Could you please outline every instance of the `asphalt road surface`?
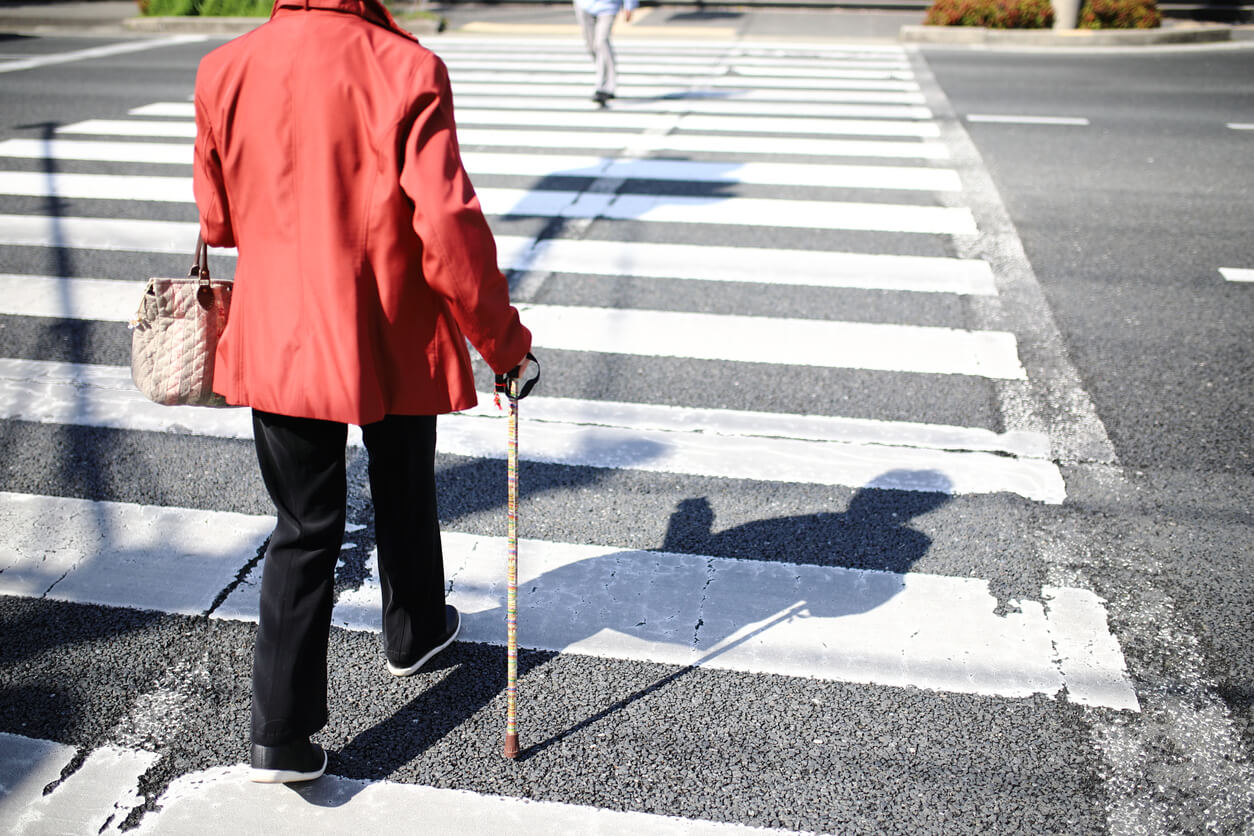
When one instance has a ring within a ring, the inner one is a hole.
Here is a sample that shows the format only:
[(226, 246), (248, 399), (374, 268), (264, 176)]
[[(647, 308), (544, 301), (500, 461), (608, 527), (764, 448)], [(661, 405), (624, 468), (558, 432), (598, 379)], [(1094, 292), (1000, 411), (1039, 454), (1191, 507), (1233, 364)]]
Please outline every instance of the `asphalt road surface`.
[[(349, 440), (350, 528), (337, 578), (327, 776), (297, 791), (243, 780), (258, 566), (272, 522), (243, 410), (166, 409), (148, 403), (130, 386), (127, 325), (147, 276), (183, 274), (196, 230), (189, 178), (194, 70), (215, 39), (14, 37), (0, 41), (0, 812), (12, 832), (393, 832), (401, 821), (440, 832), (725, 832), (756, 828), (837, 833), (1248, 832), (1254, 804), (1250, 645), (1254, 276), (1254, 49), (1232, 46), (1054, 53), (914, 48), (874, 43), (620, 37), (621, 98), (597, 110), (586, 57), (567, 34), (428, 37), (451, 68), (462, 148), (544, 368), (543, 390), (522, 403), (521, 758), (503, 759), (505, 422), (492, 406), (441, 419), (438, 468), (450, 598), (466, 615), (464, 634), (430, 671), (402, 681), (386, 675), (379, 643), (372, 517), (360, 444)], [(217, 274), (230, 275), (234, 253), (213, 252)]]

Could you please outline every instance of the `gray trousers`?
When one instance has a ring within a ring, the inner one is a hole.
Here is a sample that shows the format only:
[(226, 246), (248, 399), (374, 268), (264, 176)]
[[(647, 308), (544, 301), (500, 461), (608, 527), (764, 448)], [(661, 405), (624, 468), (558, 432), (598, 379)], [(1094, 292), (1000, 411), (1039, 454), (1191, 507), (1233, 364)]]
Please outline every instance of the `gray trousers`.
[(616, 89), (615, 59), (610, 40), (610, 35), (616, 16), (615, 14), (591, 15), (575, 4), (575, 13), (582, 30), (587, 49), (595, 64), (596, 72), (596, 91), (613, 94)]

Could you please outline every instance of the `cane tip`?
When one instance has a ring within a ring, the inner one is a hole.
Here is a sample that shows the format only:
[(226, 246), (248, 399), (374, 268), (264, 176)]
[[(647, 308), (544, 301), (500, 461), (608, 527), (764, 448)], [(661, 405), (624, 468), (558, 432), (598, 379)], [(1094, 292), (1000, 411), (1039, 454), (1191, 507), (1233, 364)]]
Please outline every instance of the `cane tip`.
[(518, 741), (518, 737), (516, 733), (507, 733), (505, 742), (504, 757), (511, 759), (516, 759), (519, 751)]

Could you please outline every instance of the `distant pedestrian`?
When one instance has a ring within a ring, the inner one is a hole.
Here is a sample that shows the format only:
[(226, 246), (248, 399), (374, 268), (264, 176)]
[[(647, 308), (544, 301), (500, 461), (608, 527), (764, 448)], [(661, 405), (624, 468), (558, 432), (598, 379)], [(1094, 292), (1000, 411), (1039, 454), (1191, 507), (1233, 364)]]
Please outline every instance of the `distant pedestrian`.
[(592, 98), (602, 107), (616, 95), (616, 71), (615, 58), (610, 39), (611, 31), (617, 15), (622, 9), (624, 22), (630, 22), (634, 10), (638, 5), (638, 0), (574, 0), (575, 13), (581, 28), (587, 49), (595, 64), (596, 72), (596, 87)]
[(448, 74), (442, 61), (396, 25), (379, 0), (276, 0), (269, 22), (213, 51), (201, 61), (196, 81), (194, 186), (203, 236), (209, 245), (239, 248), (232, 310), (217, 353), (214, 387), (230, 404), (250, 406), (261, 474), (277, 510), (278, 522), (265, 553), (253, 671), (251, 778), (265, 783), (310, 780), (324, 773), (327, 755), (309, 737), (327, 723), (327, 656), (335, 571), (346, 523), (346, 425), (361, 425), (374, 508), (386, 667), (394, 676), (409, 676), (455, 639), (460, 614), (447, 604), (434, 479), (436, 415), (475, 406), (476, 392), (466, 338), (498, 374), (522, 370), (532, 337), (509, 302), (507, 282), (497, 267), (495, 244), (459, 155)]

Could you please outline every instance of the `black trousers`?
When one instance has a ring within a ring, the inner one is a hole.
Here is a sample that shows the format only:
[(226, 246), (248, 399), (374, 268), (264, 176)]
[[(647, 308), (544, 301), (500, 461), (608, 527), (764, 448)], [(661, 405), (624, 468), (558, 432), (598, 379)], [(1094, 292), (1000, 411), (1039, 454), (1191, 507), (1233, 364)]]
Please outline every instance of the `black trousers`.
[[(277, 523), (264, 558), (260, 603), (260, 616), (253, 666), (252, 743), (282, 746), (314, 733), (327, 723), (327, 652), (334, 591), (334, 574), (344, 536), (346, 507), (345, 424), (253, 411), (254, 437), (263, 480), (276, 507)], [(391, 661), (406, 665), (445, 633), (444, 578), (434, 479), (435, 416), (390, 416), (362, 428), (368, 454), (382, 595), (384, 650)]]

